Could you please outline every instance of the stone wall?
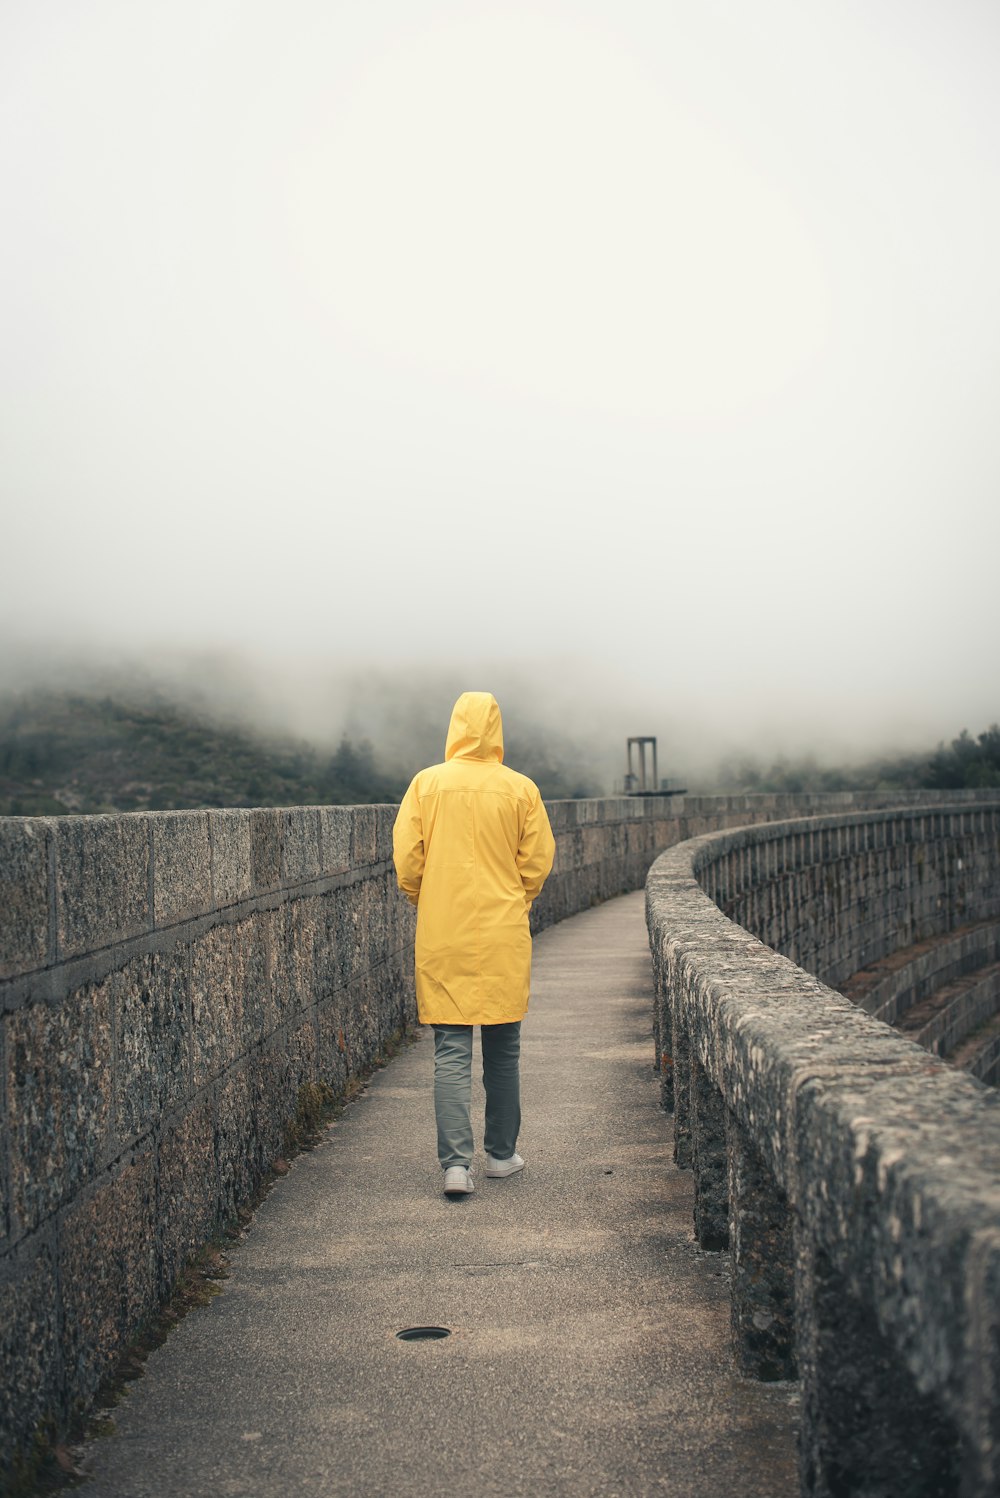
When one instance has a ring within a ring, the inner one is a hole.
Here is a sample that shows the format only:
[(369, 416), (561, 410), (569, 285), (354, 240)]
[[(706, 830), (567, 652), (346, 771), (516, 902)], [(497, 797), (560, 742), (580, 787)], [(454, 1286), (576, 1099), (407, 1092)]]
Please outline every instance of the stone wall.
[(870, 1013), (894, 1025), (917, 1042), (993, 1086), (1000, 1082), (1000, 921), (986, 919), (915, 943), (861, 969), (839, 987), (843, 993)]
[(4, 1122), (0, 1174), (0, 1422), (22, 1450), (37, 1426), (59, 1432), (88, 1401), (118, 1352), (169, 1291), (186, 1259), (218, 1224), (247, 1202), (285, 1149), (309, 1084), (324, 1082), (333, 1096), (373, 1063), (390, 1036), (412, 1019), (412, 909), (396, 892), (389, 854), (394, 807), (360, 807), (0, 820), (0, 1095)]
[(986, 920), (959, 927), (951, 932), (900, 948), (888, 959), (882, 959), (863, 968), (839, 985), (846, 996), (876, 1017), (893, 1025), (943, 987), (1000, 961), (1000, 920)]
[[(675, 844), (712, 830), (817, 814), (902, 806), (939, 805), (941, 792), (857, 792), (615, 798), (553, 802), (547, 807), (558, 847), (553, 871), (532, 911), (532, 929), (537, 930), (613, 895), (641, 888), (655, 855)], [(990, 799), (992, 792), (959, 791), (945, 797), (952, 804), (973, 805)]]
[(1000, 910), (1000, 806), (816, 818), (695, 838), (656, 859), (647, 882), (647, 905), (657, 993), (655, 1028), (666, 1102), (674, 1107), (676, 1158), (695, 1172), (695, 1232), (705, 1248), (730, 1247), (734, 1345), (744, 1372), (769, 1379), (798, 1375), (802, 1382), (801, 1486), (804, 1493), (988, 1498), (1000, 1483), (1000, 1099), (825, 986), (894, 948), (965, 923), (993, 919)]
[[(253, 1194), (282, 1150), (305, 1088), (321, 1082), (336, 1096), (377, 1058), (388, 1037), (413, 1018), (411, 909), (397, 893), (391, 867), (392, 806), (139, 814), (90, 818), (0, 819), (0, 1423), (13, 1437), (0, 1456), (8, 1464), (41, 1427), (58, 1433), (87, 1402), (119, 1352), (170, 1289), (187, 1255)], [(553, 803), (549, 809), (557, 841), (556, 867), (531, 915), (536, 930), (623, 890), (639, 888), (657, 851), (709, 828), (884, 802), (886, 797), (836, 795), (618, 799)]]

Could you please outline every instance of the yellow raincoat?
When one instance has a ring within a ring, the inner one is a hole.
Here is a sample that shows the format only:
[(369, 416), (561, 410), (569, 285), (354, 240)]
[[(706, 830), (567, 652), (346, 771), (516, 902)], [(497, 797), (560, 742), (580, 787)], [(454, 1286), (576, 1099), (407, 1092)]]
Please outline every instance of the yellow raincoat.
[(417, 909), (415, 965), (419, 1021), (429, 1024), (496, 1024), (521, 1020), (528, 1006), (531, 952), (528, 912), (552, 866), (555, 844), (540, 793), (531, 780), (503, 765), (502, 721), (498, 704), (490, 693), (464, 692), (454, 707), (446, 743), (445, 762), (418, 772), (404, 796), (393, 828), (394, 859), (399, 885)]

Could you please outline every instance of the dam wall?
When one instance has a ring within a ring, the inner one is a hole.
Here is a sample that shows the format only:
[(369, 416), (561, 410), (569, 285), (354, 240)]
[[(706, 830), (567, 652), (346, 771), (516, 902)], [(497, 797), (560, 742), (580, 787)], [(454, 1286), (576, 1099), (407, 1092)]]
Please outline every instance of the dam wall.
[[(29, 1454), (37, 1433), (50, 1439), (70, 1429), (130, 1341), (169, 1293), (186, 1261), (213, 1232), (249, 1203), (326, 1103), (346, 1097), (415, 1016), (412, 975), (413, 910), (397, 892), (391, 862), (392, 805), (145, 813), (110, 816), (0, 819), (0, 1426), (10, 1434), (0, 1456), (0, 1473)], [(658, 851), (709, 829), (886, 803), (890, 796), (840, 794), (811, 796), (659, 797), (556, 802), (548, 806), (558, 847), (553, 873), (531, 913), (535, 931), (624, 890), (640, 888)]]
[(910, 1498), (984, 1498), (1000, 1490), (1000, 1096), (868, 1013), (830, 986), (894, 951), (969, 925), (989, 930), (1000, 913), (1000, 805), (946, 806), (826, 816), (704, 835), (658, 856), (647, 879), (647, 910), (656, 986), (655, 1036), (665, 1103), (675, 1111), (675, 1157), (695, 1175), (695, 1233), (704, 1248), (730, 1250), (733, 1344), (744, 1373), (768, 1379), (800, 1377), (802, 1388), (801, 1489), (809, 1494), (875, 1493)]

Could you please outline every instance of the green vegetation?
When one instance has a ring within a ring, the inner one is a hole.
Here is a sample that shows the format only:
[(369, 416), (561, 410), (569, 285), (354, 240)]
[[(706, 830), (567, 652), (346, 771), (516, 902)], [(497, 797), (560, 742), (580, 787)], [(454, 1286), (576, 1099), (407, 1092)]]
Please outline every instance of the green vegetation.
[[(398, 802), (417, 764), (408, 769), (384, 766), (369, 741), (343, 738), (335, 749), (325, 751), (305, 742), (267, 738), (249, 729), (214, 722), (193, 709), (149, 694), (133, 697), (50, 691), (0, 695), (0, 815), (49, 815), (199, 808)], [(506, 760), (532, 777), (547, 798), (593, 795), (600, 789), (578, 768), (560, 763), (561, 755), (529, 727), (519, 738), (511, 736)]]
[[(195, 808), (398, 802), (412, 773), (421, 766), (386, 766), (368, 740), (343, 738), (337, 747), (326, 751), (306, 742), (265, 737), (253, 730), (215, 722), (195, 710), (147, 693), (130, 696), (38, 691), (0, 696), (0, 815), (45, 815)], [(934, 752), (885, 756), (855, 765), (826, 766), (813, 757), (778, 757), (769, 764), (749, 756), (732, 757), (710, 775), (684, 777), (693, 792), (779, 792), (1000, 787), (1000, 726), (995, 724), (974, 739), (967, 730)], [(548, 800), (601, 794), (578, 744), (558, 741), (523, 720), (507, 736), (505, 761), (532, 777)]]
[(707, 790), (735, 792), (775, 792), (796, 793), (809, 791), (945, 789), (1000, 787), (1000, 727), (994, 724), (974, 740), (965, 728), (947, 749), (942, 743), (933, 754), (906, 754), (894, 757), (884, 756), (860, 764), (836, 767), (821, 765), (813, 755), (794, 759), (779, 757), (767, 766), (751, 757), (734, 758), (722, 763)]
[(0, 698), (0, 814), (31, 815), (266, 805), (351, 804), (398, 801), (406, 783), (377, 767), (371, 744), (344, 739), (331, 755), (301, 742), (264, 740), (247, 730), (212, 723), (179, 706), (157, 702), (138, 703), (48, 691)]
[(994, 723), (974, 740), (964, 728), (958, 738), (954, 739), (948, 749), (941, 745), (931, 760), (929, 786), (938, 789), (967, 787), (976, 788), (1000, 787), (1000, 725)]

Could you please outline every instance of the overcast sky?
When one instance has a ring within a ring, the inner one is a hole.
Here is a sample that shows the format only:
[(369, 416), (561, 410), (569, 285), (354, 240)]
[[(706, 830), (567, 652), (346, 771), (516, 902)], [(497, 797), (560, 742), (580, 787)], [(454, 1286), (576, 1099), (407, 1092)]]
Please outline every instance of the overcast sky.
[(555, 701), (573, 696), (607, 732), (658, 732), (666, 745), (709, 739), (838, 744), (935, 739), (1000, 717), (1000, 87), (1000, 12), (994, 0), (684, 0), (460, 0), (120, 0), (3, 0), (0, 4), (0, 438), (3, 566), (0, 622), (13, 655), (29, 644), (132, 652), (234, 650), (300, 686), (327, 668), (438, 673), (477, 690), (519, 672)]

